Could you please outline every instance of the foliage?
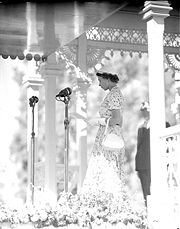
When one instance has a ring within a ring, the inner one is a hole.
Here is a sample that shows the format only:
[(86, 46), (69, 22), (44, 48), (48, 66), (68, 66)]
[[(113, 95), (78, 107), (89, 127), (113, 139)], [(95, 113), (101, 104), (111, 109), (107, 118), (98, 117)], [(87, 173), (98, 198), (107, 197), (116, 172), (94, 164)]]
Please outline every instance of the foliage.
[(11, 156), (10, 154), (10, 159), (12, 163), (16, 164), (17, 169), (16, 171), (19, 181), (19, 190), (17, 194), (16, 192), (16, 197), (20, 198), (24, 200), (25, 200), (26, 193), (27, 177), (27, 138), (27, 121), (26, 100), (26, 92), (27, 91), (22, 88), (21, 88), (23, 76), (24, 76), (24, 73), (17, 68), (15, 68), (14, 71), (14, 80), (21, 89), (21, 91), (19, 99), (19, 113), (20, 115), (16, 117), (17, 120), (19, 124), (18, 130), (14, 135), (13, 140), (10, 146)]
[[(142, 120), (139, 111), (139, 106), (141, 102), (148, 99), (148, 59), (147, 54), (143, 54), (140, 59), (137, 55), (131, 56), (125, 52), (123, 56), (119, 51), (115, 51), (113, 56), (107, 50), (106, 55), (108, 58), (102, 60), (103, 65), (101, 70), (116, 73), (119, 75), (120, 79), (119, 85), (121, 88), (126, 100), (124, 110), (123, 130), (126, 146), (126, 161), (127, 181), (132, 192), (137, 191), (138, 187), (138, 183), (133, 181), (135, 176), (134, 165), (134, 158), (136, 151), (136, 143), (137, 127)], [(27, 144), (26, 131), (27, 107), (25, 106), (26, 98), (26, 89), (21, 88), (23, 74), (16, 70), (14, 73), (14, 78), (18, 85), (21, 91), (19, 111), (21, 115), (17, 117), (19, 124), (19, 129), (15, 136), (11, 146), (11, 160), (17, 165), (19, 178), (20, 182), (19, 187), (19, 196), (25, 200), (27, 181)], [(93, 84), (89, 88), (87, 94), (87, 108), (88, 118), (94, 117), (98, 112), (99, 106), (106, 93), (98, 87), (94, 71), (87, 75), (93, 80)], [(56, 102), (56, 113), (57, 119), (56, 123), (57, 139), (57, 154), (56, 163), (64, 163), (64, 127), (63, 123), (64, 119), (64, 104), (61, 102)], [(44, 115), (45, 116), (44, 104), (45, 102), (45, 94), (44, 87), (40, 87), (40, 92), (39, 109), (39, 114), (38, 153), (38, 161), (44, 161), (45, 149), (44, 143), (45, 137), (44, 129), (45, 123)], [(64, 63), (58, 63), (62, 65), (62, 71), (57, 78), (57, 88), (56, 94), (63, 88), (68, 86), (71, 87), (77, 84), (76, 74), (75, 70), (71, 65), (69, 69), (65, 69)], [(171, 76), (171, 72), (165, 72), (165, 80), (166, 112), (167, 120), (172, 124), (174, 123), (173, 116), (171, 113), (170, 106), (174, 99), (174, 82)], [(78, 164), (78, 154), (76, 144), (76, 121), (70, 115), (70, 145), (69, 164)], [(88, 127), (87, 132), (88, 136), (88, 155), (90, 155), (94, 142), (97, 129), (93, 127)], [(75, 111), (76, 97), (73, 91), (69, 109), (70, 113)]]
[(129, 199), (126, 195), (121, 193), (121, 196), (115, 198), (112, 194), (103, 192), (96, 193), (76, 194), (62, 192), (56, 204), (51, 204), (47, 202), (42, 202), (34, 205), (30, 204), (15, 209), (11, 207), (2, 204), (0, 207), (0, 223), (8, 223), (12, 225), (32, 223), (36, 227), (43, 227), (51, 225), (55, 227), (66, 226), (70, 224), (75, 224), (84, 227), (92, 225), (92, 224), (101, 225), (105, 223), (113, 224), (114, 225), (120, 223), (129, 228), (128, 225), (133, 225), (134, 228), (145, 229), (147, 225), (147, 218), (145, 209), (136, 209), (136, 204)]

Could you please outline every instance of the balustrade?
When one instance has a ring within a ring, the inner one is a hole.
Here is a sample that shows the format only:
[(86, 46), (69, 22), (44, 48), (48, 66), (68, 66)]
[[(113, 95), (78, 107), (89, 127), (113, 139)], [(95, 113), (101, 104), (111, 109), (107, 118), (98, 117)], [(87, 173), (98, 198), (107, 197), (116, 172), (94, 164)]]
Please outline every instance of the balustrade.
[(180, 125), (176, 125), (165, 129), (162, 134), (161, 137), (163, 145), (164, 160), (164, 166), (166, 166), (166, 173), (167, 185), (168, 195), (167, 199), (169, 202), (169, 206), (171, 210), (171, 215), (172, 213), (174, 223), (177, 228), (180, 226), (180, 221), (179, 217), (180, 213)]

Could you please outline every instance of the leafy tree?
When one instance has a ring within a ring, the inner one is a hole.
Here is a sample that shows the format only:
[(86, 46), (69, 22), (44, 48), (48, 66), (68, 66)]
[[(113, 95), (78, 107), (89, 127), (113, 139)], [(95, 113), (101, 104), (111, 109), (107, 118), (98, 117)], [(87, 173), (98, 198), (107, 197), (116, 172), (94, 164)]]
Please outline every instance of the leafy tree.
[[(11, 153), (10, 158), (11, 161), (16, 164), (17, 168), (17, 175), (19, 179), (19, 191), (16, 195), (16, 197), (20, 198), (25, 199), (26, 192), (27, 178), (27, 146), (26, 148), (27, 142), (27, 136), (26, 132), (27, 120), (26, 101), (26, 91), (22, 89), (21, 88), (20, 99), (19, 97), (20, 103), (20, 108), (19, 106), (20, 112), (20, 116), (16, 117), (17, 120), (19, 124), (19, 128), (18, 132), (14, 134), (14, 137), (11, 145), (10, 148)], [(14, 79), (15, 81), (19, 86), (20, 89), (22, 85), (22, 79), (24, 75), (24, 73), (19, 71), (17, 67), (14, 70)]]

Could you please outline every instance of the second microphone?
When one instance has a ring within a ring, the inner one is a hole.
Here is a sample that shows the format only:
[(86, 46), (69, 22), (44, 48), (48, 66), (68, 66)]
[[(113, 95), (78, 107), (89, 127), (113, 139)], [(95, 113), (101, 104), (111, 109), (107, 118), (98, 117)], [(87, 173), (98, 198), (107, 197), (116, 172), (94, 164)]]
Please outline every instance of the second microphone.
[(64, 89), (59, 92), (56, 96), (56, 98), (59, 97), (64, 97), (68, 96), (72, 93), (72, 89), (68, 87)]

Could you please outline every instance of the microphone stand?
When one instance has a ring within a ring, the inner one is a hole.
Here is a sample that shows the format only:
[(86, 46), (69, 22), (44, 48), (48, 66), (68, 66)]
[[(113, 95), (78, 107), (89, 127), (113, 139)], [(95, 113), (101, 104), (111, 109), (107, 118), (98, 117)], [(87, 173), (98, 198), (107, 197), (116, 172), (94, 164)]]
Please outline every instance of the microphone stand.
[(70, 100), (70, 96), (68, 95), (69, 96), (61, 97), (56, 97), (56, 100), (64, 102), (65, 106), (65, 117), (64, 121), (65, 135), (65, 142), (64, 159), (64, 191), (67, 192), (68, 192), (68, 167), (69, 151), (69, 126), (68, 109), (68, 105)]
[(31, 108), (32, 106), (32, 124), (31, 141), (31, 157), (30, 174), (30, 182), (31, 198), (31, 202), (34, 203), (34, 179), (35, 163), (35, 140), (34, 123), (34, 109), (35, 105), (38, 101), (38, 98), (34, 96), (32, 96), (29, 100), (29, 104)]

